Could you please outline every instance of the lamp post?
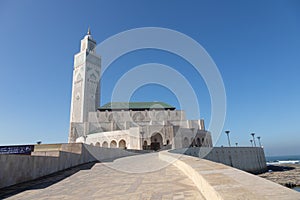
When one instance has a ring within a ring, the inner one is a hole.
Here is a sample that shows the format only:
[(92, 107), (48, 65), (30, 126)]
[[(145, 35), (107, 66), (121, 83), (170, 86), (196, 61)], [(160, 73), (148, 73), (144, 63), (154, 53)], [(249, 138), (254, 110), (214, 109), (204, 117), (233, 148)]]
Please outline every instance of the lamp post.
[(261, 142), (260, 141), (261, 137), (259, 136), (257, 137), (259, 144), (260, 148), (261, 146)]
[(255, 136), (254, 138), (255, 133), (251, 133), (251, 134), (253, 138), (254, 145), (256, 148)]
[(237, 148), (238, 144), (238, 143), (235, 143)]
[(253, 146), (253, 140), (250, 140), (251, 144), (252, 148)]
[(227, 134), (228, 142), (229, 147), (231, 147), (229, 135), (230, 131), (228, 130), (224, 132)]

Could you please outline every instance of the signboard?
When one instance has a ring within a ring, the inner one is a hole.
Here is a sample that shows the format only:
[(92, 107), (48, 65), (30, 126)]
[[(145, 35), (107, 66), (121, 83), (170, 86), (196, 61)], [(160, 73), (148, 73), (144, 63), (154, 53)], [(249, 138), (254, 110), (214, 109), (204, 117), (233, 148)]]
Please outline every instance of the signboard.
[(23, 154), (30, 155), (31, 153), (34, 149), (34, 145), (20, 145), (16, 146), (0, 146), (0, 154)]

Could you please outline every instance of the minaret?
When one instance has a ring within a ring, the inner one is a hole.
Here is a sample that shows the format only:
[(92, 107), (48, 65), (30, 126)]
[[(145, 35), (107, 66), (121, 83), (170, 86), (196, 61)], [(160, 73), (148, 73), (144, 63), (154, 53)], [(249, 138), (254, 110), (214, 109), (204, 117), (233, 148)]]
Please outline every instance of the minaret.
[(88, 122), (88, 116), (89, 112), (95, 112), (97, 108), (100, 104), (100, 83), (101, 61), (100, 56), (95, 53), (96, 41), (92, 38), (90, 28), (88, 28), (88, 31), (84, 38), (81, 41), (80, 53), (75, 54), (74, 59), (73, 80), (72, 89), (71, 112), (70, 117), (70, 125), (69, 142), (75, 142), (76, 138), (82, 135), (76, 129), (76, 124), (81, 123)]

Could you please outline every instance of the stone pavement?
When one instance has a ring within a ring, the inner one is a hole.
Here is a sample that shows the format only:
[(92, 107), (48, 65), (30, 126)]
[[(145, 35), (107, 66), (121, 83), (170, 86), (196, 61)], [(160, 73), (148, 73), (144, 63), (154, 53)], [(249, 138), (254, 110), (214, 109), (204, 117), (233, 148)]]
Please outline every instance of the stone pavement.
[[(179, 200), (188, 199), (192, 200), (196, 199), (199, 200), (204, 199), (198, 190), (190, 179), (174, 166), (167, 163), (159, 159), (157, 153), (151, 153), (118, 159), (112, 162), (102, 163), (97, 163), (89, 169), (81, 170), (69, 176), (59, 179), (58, 175), (48, 178), (48, 180), (38, 180), (37, 185), (33, 185), (16, 194), (9, 197), (8, 199), (94, 199), (124, 199), (128, 200), (139, 199), (144, 200), (148, 199), (153, 200), (168, 199)], [(52, 183), (46, 186), (42, 186), (48, 182)], [(40, 188), (38, 183), (41, 183)], [(59, 175), (63, 176), (64, 174)]]

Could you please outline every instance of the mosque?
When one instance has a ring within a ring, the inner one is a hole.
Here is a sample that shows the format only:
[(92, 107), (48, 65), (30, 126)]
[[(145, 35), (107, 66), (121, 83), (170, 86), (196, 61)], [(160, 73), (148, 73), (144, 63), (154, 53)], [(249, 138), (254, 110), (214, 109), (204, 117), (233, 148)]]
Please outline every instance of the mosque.
[(202, 147), (212, 147), (212, 140), (210, 132), (205, 130), (204, 119), (192, 120), (187, 120), (183, 110), (178, 110), (174, 107), (164, 102), (110, 102), (100, 107), (100, 88), (101, 58), (96, 52), (96, 41), (92, 38), (90, 28), (81, 42), (80, 52), (74, 55), (74, 63), (70, 123), (70, 128), (68, 140), (69, 143), (86, 143), (92, 145), (101, 147), (146, 150), (157, 150), (173, 148), (185, 148), (193, 146)]

